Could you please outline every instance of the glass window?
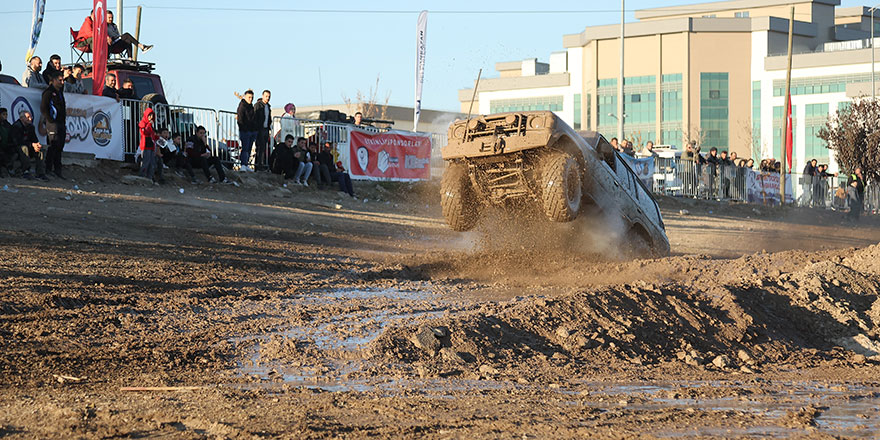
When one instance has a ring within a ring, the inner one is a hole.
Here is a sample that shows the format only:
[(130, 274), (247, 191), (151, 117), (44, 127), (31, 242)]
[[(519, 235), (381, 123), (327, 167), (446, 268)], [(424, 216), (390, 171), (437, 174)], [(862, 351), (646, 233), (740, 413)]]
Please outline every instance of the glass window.
[(701, 106), (700, 110), (702, 138), (702, 144), (708, 148), (715, 147), (721, 149), (727, 149), (729, 145), (728, 96), (728, 73), (722, 72), (718, 73), (704, 72), (701, 76), (700, 82)]

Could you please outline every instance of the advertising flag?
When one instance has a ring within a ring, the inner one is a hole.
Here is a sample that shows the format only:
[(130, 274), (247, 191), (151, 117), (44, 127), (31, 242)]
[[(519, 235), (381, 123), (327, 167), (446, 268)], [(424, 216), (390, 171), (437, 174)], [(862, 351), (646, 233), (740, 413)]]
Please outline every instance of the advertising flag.
[(787, 125), (787, 129), (785, 141), (785, 147), (786, 163), (788, 167), (788, 171), (790, 172), (792, 167), (793, 134), (792, 119), (792, 113), (790, 92), (788, 98), (788, 103), (786, 111)]
[(93, 95), (101, 95), (104, 87), (107, 61), (109, 48), (107, 40), (106, 0), (94, 0), (93, 33), (92, 47), (93, 53), (93, 63), (92, 67), (93, 77)]
[(26, 57), (26, 62), (29, 62), (34, 53), (40, 36), (45, 8), (46, 0), (34, 0), (31, 33), (31, 39), (28, 51)]
[(420, 117), (422, 90), (423, 86), (425, 62), (426, 42), (427, 10), (424, 10), (419, 13), (417, 24), (417, 37), (415, 77), (415, 91), (414, 120), (413, 131), (418, 131), (417, 125)]

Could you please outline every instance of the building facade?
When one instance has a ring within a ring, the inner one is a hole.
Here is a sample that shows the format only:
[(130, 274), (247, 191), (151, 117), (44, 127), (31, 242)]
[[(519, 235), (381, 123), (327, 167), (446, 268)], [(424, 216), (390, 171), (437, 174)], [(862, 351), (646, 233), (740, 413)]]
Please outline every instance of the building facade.
[[(794, 167), (802, 168), (807, 160), (814, 158), (837, 169), (824, 141), (816, 136), (829, 117), (856, 97), (871, 95), (871, 26), (880, 34), (880, 13), (872, 24), (869, 7), (839, 8), (840, 0), (777, 1), (773, 0), (734, 0), (690, 5), (664, 7), (635, 11), (636, 22), (625, 24), (624, 85), (624, 136), (638, 145), (650, 140), (658, 144), (681, 145), (694, 139), (705, 148), (735, 151), (741, 157), (780, 159), (783, 139), (785, 86), (790, 8), (794, 6), (792, 92), (794, 131)], [(563, 36), (565, 51), (551, 54), (549, 64), (533, 59), (495, 64), (500, 76), (481, 80), (473, 107), (483, 114), (503, 111), (553, 110), (576, 129), (597, 130), (608, 137), (617, 136), (618, 77), (620, 70), (620, 25), (588, 26), (583, 32)], [(473, 88), (458, 91), (462, 112), (467, 112), (473, 93)]]

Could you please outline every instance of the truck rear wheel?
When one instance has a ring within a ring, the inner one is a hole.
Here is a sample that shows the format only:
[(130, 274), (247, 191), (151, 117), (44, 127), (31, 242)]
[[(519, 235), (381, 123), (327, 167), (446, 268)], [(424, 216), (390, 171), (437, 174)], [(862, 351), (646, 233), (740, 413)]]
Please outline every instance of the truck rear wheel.
[(468, 231), (474, 227), (479, 217), (478, 206), (475, 193), (468, 175), (466, 166), (459, 163), (448, 163), (442, 175), (441, 188), (441, 202), (442, 212), (448, 225), (455, 231)]
[(583, 194), (582, 175), (579, 164), (571, 155), (560, 152), (555, 152), (543, 157), (541, 169), (541, 195), (545, 214), (550, 220), (558, 222), (566, 222), (574, 220), (578, 215), (581, 207)]

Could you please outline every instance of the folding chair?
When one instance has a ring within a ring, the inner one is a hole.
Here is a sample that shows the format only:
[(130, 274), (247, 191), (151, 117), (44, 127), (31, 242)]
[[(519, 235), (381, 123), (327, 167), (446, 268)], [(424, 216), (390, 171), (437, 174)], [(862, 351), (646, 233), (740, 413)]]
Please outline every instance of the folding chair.
[(76, 40), (78, 32), (72, 28), (70, 28), (70, 39), (71, 55), (70, 59), (75, 60), (74, 64), (83, 64), (87, 65), (91, 64), (91, 48), (87, 47), (83, 49), (76, 47)]

